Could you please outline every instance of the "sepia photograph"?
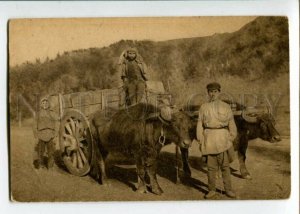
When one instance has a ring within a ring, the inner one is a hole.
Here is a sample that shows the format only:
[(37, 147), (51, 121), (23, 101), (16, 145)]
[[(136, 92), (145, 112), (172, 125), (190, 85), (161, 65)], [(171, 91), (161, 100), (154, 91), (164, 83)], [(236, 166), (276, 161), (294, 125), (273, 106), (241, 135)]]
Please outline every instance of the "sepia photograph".
[(8, 23), (8, 129), (10, 200), (16, 202), (158, 201), (252, 200), (289, 199), (291, 192), (290, 90), (290, 63), (289, 20), (287, 16), (263, 16), (116, 17), (98, 18), (11, 18)]

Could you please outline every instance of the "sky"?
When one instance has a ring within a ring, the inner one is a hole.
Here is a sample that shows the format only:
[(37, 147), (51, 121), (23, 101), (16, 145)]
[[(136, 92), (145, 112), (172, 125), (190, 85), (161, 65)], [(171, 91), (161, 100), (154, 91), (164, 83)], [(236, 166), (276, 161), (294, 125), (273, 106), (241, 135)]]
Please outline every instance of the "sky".
[(238, 30), (246, 24), (254, 20), (256, 17), (243, 16), (241, 17), (183, 17), (139, 18), (95, 18), (51, 19), (14, 19), (9, 21), (9, 59), (10, 67), (28, 61), (34, 62), (36, 58), (42, 61), (47, 57), (54, 58), (59, 53), (80, 49), (108, 46), (123, 39), (126, 40), (147, 40), (160, 41), (183, 38), (209, 36), (218, 33), (233, 32)]

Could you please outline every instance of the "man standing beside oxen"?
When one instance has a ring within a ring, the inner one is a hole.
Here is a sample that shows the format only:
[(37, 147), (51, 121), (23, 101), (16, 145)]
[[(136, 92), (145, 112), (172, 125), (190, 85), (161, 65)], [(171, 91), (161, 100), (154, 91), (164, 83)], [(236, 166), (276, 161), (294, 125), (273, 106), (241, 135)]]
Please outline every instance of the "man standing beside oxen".
[(234, 140), (237, 134), (237, 130), (231, 108), (228, 104), (218, 99), (221, 91), (221, 87), (219, 83), (214, 82), (207, 85), (207, 90), (209, 98), (209, 102), (202, 105), (199, 111), (199, 118), (197, 126), (197, 137), (202, 154), (207, 156), (208, 180), (208, 186), (209, 192), (205, 196), (206, 199), (212, 199), (216, 194), (216, 175), (219, 169), (221, 169), (225, 191), (227, 196), (233, 198), (237, 197), (231, 187), (230, 160), (230, 153), (227, 151), (232, 148)]

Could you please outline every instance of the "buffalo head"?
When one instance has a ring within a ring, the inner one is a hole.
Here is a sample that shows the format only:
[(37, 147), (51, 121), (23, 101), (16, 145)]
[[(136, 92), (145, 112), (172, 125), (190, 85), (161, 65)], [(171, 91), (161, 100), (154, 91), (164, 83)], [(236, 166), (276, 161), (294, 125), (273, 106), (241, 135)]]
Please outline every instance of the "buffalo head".
[(270, 114), (264, 114), (260, 116), (259, 115), (258, 119), (261, 132), (260, 133), (260, 137), (264, 140), (270, 141), (271, 143), (281, 141), (280, 135), (279, 134), (275, 127), (275, 121), (272, 115)]
[(243, 111), (242, 116), (243, 119), (247, 122), (254, 125), (256, 130), (257, 136), (264, 140), (268, 141), (272, 143), (276, 142), (281, 141), (281, 138), (278, 132), (275, 127), (275, 122), (274, 118), (270, 112), (257, 112), (247, 113), (247, 111)]
[(176, 108), (172, 108), (168, 106), (166, 106), (161, 108), (159, 112), (155, 114), (152, 114), (151, 118), (156, 118), (160, 120), (166, 129), (164, 134), (167, 140), (173, 142), (179, 146), (183, 148), (188, 148), (191, 144), (190, 131), (192, 124), (190, 117), (183, 111), (179, 110)]

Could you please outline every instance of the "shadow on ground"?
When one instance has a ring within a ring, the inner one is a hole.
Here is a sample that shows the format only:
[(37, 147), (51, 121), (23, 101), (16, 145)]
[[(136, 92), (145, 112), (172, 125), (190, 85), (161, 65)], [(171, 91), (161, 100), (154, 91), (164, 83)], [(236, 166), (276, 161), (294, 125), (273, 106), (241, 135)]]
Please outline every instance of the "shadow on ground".
[(290, 162), (290, 151), (284, 151), (280, 150), (274, 146), (274, 147), (271, 148), (271, 147), (266, 148), (261, 146), (253, 145), (251, 145), (251, 149), (257, 153), (262, 156), (266, 156), (271, 159), (275, 161), (284, 161), (288, 163)]
[[(161, 152), (158, 159), (157, 168), (157, 174), (173, 183), (181, 183), (184, 185), (192, 187), (206, 194), (207, 185), (201, 181), (197, 179), (186, 176), (182, 170), (181, 156), (176, 157), (173, 153), (165, 152)], [(106, 171), (108, 179), (115, 179), (125, 184), (134, 191), (136, 190), (136, 185), (134, 184), (138, 182), (134, 160), (130, 159), (126, 159), (122, 157), (118, 156), (109, 156), (106, 163)], [(191, 167), (196, 169), (204, 173), (208, 172), (203, 168), (204, 164), (201, 158), (194, 157), (190, 157), (189, 160)], [(67, 169), (64, 164), (59, 151), (57, 150), (54, 154), (55, 162), (58, 167), (64, 172), (69, 173)], [(149, 184), (149, 177), (145, 179)], [(178, 164), (179, 170), (176, 169)]]
[[(192, 156), (189, 157), (189, 161), (190, 167), (202, 173), (205, 178), (205, 181), (199, 177), (200, 178), (190, 177), (185, 174), (182, 169), (182, 163), (180, 154), (176, 159), (176, 155), (174, 153), (166, 152), (161, 152), (158, 159), (157, 168), (157, 174), (173, 183), (180, 183), (186, 186), (191, 187), (205, 194), (207, 193), (207, 185), (206, 176), (207, 170), (205, 158), (203, 158)], [(106, 166), (107, 178), (117, 180), (132, 189), (132, 191), (136, 191), (137, 175), (134, 160), (118, 156), (111, 156), (107, 159)], [(273, 159), (277, 159), (280, 158), (286, 161), (289, 161), (289, 153), (283, 151), (279, 151), (271, 148), (267, 150), (258, 146), (253, 146), (252, 149), (257, 152), (263, 155), (269, 155), (267, 156)], [(65, 172), (68, 173), (68, 172), (61, 159), (59, 151), (55, 151), (55, 162), (58, 167)], [(231, 168), (231, 174), (238, 178), (243, 179), (238, 170)], [(286, 170), (281, 172), (281, 174), (290, 175), (290, 171)], [(146, 180), (149, 184), (149, 180), (147, 177)], [(217, 190), (217, 191), (221, 193), (221, 190)]]

